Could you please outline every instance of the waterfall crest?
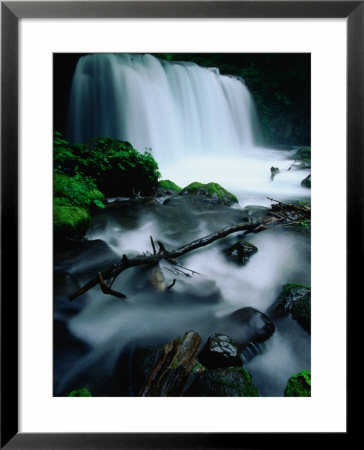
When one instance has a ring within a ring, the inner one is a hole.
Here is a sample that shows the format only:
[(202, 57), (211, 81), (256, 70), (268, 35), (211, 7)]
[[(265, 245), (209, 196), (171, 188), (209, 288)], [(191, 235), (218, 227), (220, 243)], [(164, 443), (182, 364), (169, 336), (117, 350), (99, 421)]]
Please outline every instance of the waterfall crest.
[(72, 84), (68, 120), (68, 138), (74, 142), (82, 142), (95, 136), (108, 136), (128, 141), (140, 152), (151, 147), (154, 155), (158, 161), (180, 155), (196, 155), (213, 154), (237, 155), (254, 146), (253, 103), (249, 92), (243, 81), (235, 77), (221, 75), (216, 68), (207, 69), (190, 62), (169, 62), (160, 60), (151, 55), (131, 54), (92, 54), (80, 58), (76, 68)]

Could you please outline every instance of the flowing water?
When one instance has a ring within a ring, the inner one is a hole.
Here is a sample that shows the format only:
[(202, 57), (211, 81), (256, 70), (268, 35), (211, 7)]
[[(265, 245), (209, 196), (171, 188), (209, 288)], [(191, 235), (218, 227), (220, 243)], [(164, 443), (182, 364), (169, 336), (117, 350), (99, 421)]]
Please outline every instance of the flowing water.
[[(113, 288), (128, 295), (125, 301), (104, 294), (97, 287), (70, 303), (66, 297), (100, 271), (119, 261), (123, 254), (136, 254), (151, 251), (150, 236), (162, 241), (169, 250), (239, 221), (245, 217), (263, 214), (271, 196), (278, 200), (309, 200), (309, 190), (299, 184), (309, 172), (292, 167), (294, 149), (285, 151), (258, 147), (253, 101), (242, 79), (219, 75), (217, 69), (203, 69), (192, 63), (172, 63), (161, 61), (149, 55), (112, 55), (100, 54), (81, 57), (75, 72), (72, 88), (69, 118), (69, 138), (74, 141), (82, 141), (95, 136), (107, 135), (131, 142), (139, 151), (151, 147), (164, 177), (184, 186), (194, 181), (219, 183), (238, 197), (239, 205), (232, 208), (215, 205), (194, 204), (181, 197), (163, 203), (163, 199), (148, 201), (121, 200), (96, 215), (86, 241), (55, 255), (55, 329), (54, 394), (61, 395), (75, 387), (85, 385), (96, 395), (134, 395), (133, 380), (133, 353), (136, 348), (148, 345), (162, 345), (191, 329), (200, 333), (205, 340), (212, 332), (219, 332), (219, 321), (231, 312), (248, 305), (266, 313), (285, 283), (310, 284), (310, 237), (293, 229), (276, 228), (243, 237), (258, 247), (258, 252), (252, 256), (246, 266), (239, 267), (227, 261), (221, 250), (236, 239), (236, 235), (185, 255), (179, 263), (197, 273), (175, 274), (167, 262), (161, 262), (157, 287), (154, 274), (144, 268), (133, 268), (119, 276)], [(310, 335), (289, 317), (275, 321), (276, 331), (269, 340), (244, 353), (244, 365), (251, 373), (262, 396), (281, 396), (289, 375), (310, 368)], [(270, 166), (281, 168), (272, 182), (270, 175)], [(171, 290), (163, 290), (175, 277), (176, 283)]]

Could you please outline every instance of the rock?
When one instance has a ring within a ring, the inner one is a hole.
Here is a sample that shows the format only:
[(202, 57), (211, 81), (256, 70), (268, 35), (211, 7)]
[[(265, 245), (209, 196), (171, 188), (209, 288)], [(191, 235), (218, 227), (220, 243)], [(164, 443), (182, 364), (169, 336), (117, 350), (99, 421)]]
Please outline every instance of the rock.
[(309, 371), (303, 370), (297, 374), (292, 375), (289, 379), (287, 383), (286, 387), (284, 391), (284, 397), (311, 397), (311, 372)]
[(241, 367), (242, 365), (242, 361), (239, 348), (230, 337), (224, 334), (217, 333), (210, 336), (198, 356), (199, 362), (208, 369), (221, 368), (227, 368), (232, 366)]
[(255, 343), (263, 342), (272, 336), (275, 330), (274, 324), (272, 322), (266, 315), (252, 307), (247, 307), (238, 310), (223, 319), (219, 325), (224, 332), (228, 333), (231, 337), (238, 345), (242, 349), (251, 342), (257, 342)]
[(288, 284), (284, 286), (282, 291), (278, 298), (271, 307), (270, 310), (273, 314), (283, 316), (291, 315), (307, 332), (310, 332), (311, 324), (311, 289), (308, 287), (296, 284)]
[(193, 182), (183, 189), (180, 193), (180, 195), (192, 195), (203, 196), (215, 203), (230, 206), (235, 203), (238, 203), (238, 199), (236, 197), (221, 186), (219, 184), (211, 182), (206, 184), (204, 184), (197, 182)]
[(309, 188), (311, 188), (311, 174), (309, 174), (306, 178), (302, 180), (301, 185), (301, 186)]
[(161, 180), (159, 181), (158, 182), (158, 186), (156, 196), (159, 197), (163, 197), (168, 196), (175, 195), (182, 191), (182, 189), (177, 185), (173, 182), (169, 180)]
[(227, 259), (239, 265), (245, 265), (248, 261), (251, 256), (258, 251), (256, 246), (244, 240), (240, 240), (223, 251)]
[(198, 373), (191, 385), (184, 394), (184, 396), (197, 397), (256, 397), (260, 395), (254, 383), (249, 372), (242, 368), (237, 368), (223, 369), (219, 368)]
[(279, 168), (277, 167), (273, 167), (273, 166), (270, 168), (271, 176), (270, 178), (272, 182), (273, 181), (276, 174), (280, 172)]
[(54, 237), (57, 242), (68, 238), (77, 239), (81, 239), (85, 234), (91, 223), (90, 215), (87, 210), (81, 207), (75, 206), (54, 205), (53, 211), (54, 225)]

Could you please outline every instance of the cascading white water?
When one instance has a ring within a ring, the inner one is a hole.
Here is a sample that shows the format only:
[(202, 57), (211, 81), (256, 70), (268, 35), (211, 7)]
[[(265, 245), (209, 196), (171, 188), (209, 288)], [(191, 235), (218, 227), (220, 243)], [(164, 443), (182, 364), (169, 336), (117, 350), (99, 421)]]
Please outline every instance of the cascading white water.
[[(80, 58), (73, 77), (68, 120), (68, 138), (74, 142), (82, 142), (92, 137), (107, 136), (128, 141), (138, 150), (142, 152), (147, 148), (151, 148), (164, 178), (169, 178), (183, 187), (194, 181), (207, 182), (217, 182), (237, 195), (241, 206), (249, 204), (269, 205), (268, 195), (280, 200), (306, 198), (309, 192), (299, 184), (310, 173), (306, 170), (286, 171), (293, 162), (287, 159), (288, 153), (258, 147), (256, 143), (259, 128), (255, 120), (254, 103), (244, 81), (236, 77), (221, 75), (216, 68), (205, 69), (192, 62), (173, 62), (163, 61), (151, 55), (129, 54), (92, 54)], [(270, 166), (280, 167), (281, 173), (270, 183)]]
[(81, 58), (76, 68), (72, 86), (70, 106), (68, 134), (70, 139), (75, 142), (81, 142), (96, 136), (111, 136), (121, 140), (130, 141), (139, 152), (151, 147), (157, 161), (176, 155), (217, 154), (236, 154), (254, 145), (251, 96), (243, 81), (235, 77), (220, 75), (218, 69), (207, 69), (190, 62), (167, 62), (150, 55), (128, 54), (93, 54)]

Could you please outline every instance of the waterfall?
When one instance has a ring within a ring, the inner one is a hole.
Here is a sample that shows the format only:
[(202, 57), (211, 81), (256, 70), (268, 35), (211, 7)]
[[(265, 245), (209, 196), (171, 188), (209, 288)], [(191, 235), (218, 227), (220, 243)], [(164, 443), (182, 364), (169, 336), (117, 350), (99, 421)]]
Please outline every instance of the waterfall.
[(68, 127), (68, 138), (74, 142), (82, 142), (95, 136), (109, 136), (122, 140), (129, 141), (139, 152), (151, 147), (157, 161), (181, 155), (238, 155), (254, 146), (253, 119), (253, 103), (249, 92), (242, 79), (236, 77), (221, 75), (216, 68), (203, 68), (192, 62), (167, 62), (147, 54), (93, 54), (81, 57), (74, 73), (71, 91)]

